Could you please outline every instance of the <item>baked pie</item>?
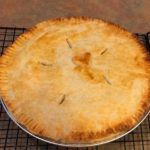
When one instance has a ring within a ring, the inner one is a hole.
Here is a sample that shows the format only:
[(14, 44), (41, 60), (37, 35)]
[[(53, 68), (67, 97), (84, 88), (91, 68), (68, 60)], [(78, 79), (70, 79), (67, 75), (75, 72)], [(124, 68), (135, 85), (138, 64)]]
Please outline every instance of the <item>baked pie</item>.
[(17, 121), (19, 123), (28, 129), (33, 134), (64, 143), (91, 143), (104, 140), (109, 139), (126, 132), (135, 126), (143, 117), (148, 111), (150, 107), (150, 69), (149, 54), (144, 47), (137, 39), (134, 35), (116, 25), (97, 19), (78, 17), (73, 18), (55, 19), (40, 23), (19, 37), (4, 53), (0, 60), (0, 94), (9, 111), (13, 114)]

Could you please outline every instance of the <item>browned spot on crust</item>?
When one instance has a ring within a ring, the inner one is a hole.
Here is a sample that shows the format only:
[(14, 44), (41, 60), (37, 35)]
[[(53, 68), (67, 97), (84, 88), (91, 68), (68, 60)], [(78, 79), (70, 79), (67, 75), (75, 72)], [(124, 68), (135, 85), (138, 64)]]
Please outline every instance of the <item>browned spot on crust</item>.
[(77, 55), (72, 58), (73, 62), (78, 65), (88, 65), (91, 57), (91, 54), (88, 52), (85, 53), (81, 55)]
[(89, 63), (91, 58), (91, 54), (88, 52), (85, 53), (81, 55), (77, 55), (72, 58), (72, 62), (73, 61), (75, 65), (77, 65), (74, 69), (75, 71), (81, 75), (81, 77), (83, 77), (85, 79), (94, 83), (98, 83), (104, 81), (103, 78), (102, 74), (100, 70), (98, 70), (91, 68), (90, 64)]
[(39, 134), (43, 134), (44, 130), (45, 129), (43, 129), (39, 131)]
[(75, 70), (85, 76), (89, 78), (89, 79), (93, 79), (94, 78), (92, 74), (89, 69), (90, 68), (80, 66), (76, 66), (78, 67), (75, 67)]
[(85, 78), (88, 82), (89, 81), (93, 83), (97, 83), (104, 82), (105, 81), (102, 74), (100, 70), (92, 69), (91, 67), (83, 66), (76, 66), (74, 69), (75, 71), (81, 75), (81, 78), (82, 76), (84, 80)]

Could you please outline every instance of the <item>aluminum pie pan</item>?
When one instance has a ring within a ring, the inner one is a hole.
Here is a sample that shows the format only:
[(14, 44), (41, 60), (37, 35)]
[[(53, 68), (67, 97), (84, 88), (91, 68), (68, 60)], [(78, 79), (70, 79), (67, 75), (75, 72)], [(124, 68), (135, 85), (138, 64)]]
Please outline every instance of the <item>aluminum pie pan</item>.
[(91, 143), (61, 143), (61, 141), (55, 141), (49, 138), (41, 137), (39, 135), (35, 135), (35, 134), (30, 132), (26, 127), (17, 122), (17, 121), (13, 115), (8, 109), (5, 103), (2, 98), (0, 98), (2, 105), (7, 114), (16, 125), (28, 134), (37, 139), (43, 141), (47, 143), (52, 144), (59, 146), (70, 147), (85, 147), (96, 146), (106, 144), (112, 142), (121, 138), (128, 134), (137, 128), (146, 118), (149, 114), (150, 112), (150, 108), (145, 114), (134, 127), (130, 129), (125, 132), (123, 132), (117, 135), (112, 137), (112, 138), (101, 140), (103, 141), (99, 141)]

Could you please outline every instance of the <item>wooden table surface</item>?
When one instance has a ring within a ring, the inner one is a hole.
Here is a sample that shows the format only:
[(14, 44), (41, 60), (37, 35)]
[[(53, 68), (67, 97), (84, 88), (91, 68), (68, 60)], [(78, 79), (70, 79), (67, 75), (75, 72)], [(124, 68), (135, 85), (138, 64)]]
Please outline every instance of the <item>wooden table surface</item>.
[(104, 19), (104, 20), (108, 21), (113, 22), (122, 26), (132, 32), (139, 32), (144, 33), (150, 31), (150, 0), (0, 0), (0, 26), (24, 27), (30, 27), (41, 21), (46, 20), (51, 18), (55, 18), (69, 16), (86, 16)]

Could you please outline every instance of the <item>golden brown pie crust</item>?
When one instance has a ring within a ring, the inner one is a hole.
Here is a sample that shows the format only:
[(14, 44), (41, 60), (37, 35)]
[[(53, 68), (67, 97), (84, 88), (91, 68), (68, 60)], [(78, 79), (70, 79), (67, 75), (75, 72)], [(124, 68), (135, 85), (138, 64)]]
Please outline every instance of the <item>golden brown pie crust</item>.
[(35, 134), (65, 143), (90, 143), (110, 138), (127, 131), (137, 124), (149, 109), (150, 105), (149, 93), (150, 83), (150, 71), (149, 54), (139, 42), (134, 35), (116, 25), (97, 19), (78, 17), (57, 19), (42, 22), (20, 36), (4, 53), (0, 59), (0, 94), (9, 110), (20, 124), (24, 125), (28, 130)]

